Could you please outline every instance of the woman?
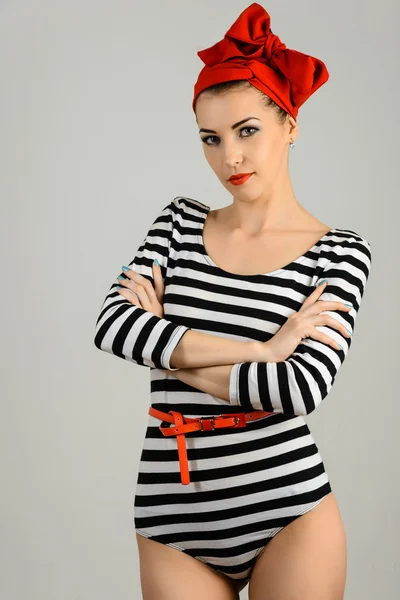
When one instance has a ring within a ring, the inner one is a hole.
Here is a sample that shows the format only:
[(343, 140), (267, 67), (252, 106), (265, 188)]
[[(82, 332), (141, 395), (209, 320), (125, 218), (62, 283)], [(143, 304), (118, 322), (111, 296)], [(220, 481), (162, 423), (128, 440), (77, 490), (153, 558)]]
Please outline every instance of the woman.
[(135, 494), (135, 523), (144, 600), (224, 600), (235, 599), (248, 582), (250, 600), (342, 600), (346, 576), (346, 538), (339, 510), (320, 453), (303, 417), (322, 404), (350, 347), (355, 322), (371, 266), (371, 244), (354, 231), (326, 226), (297, 202), (288, 171), (288, 153), (298, 135), (297, 108), (329, 78), (323, 62), (289, 49), (270, 31), (269, 14), (255, 2), (240, 15), (220, 43), (198, 53), (206, 64), (196, 82), (193, 106), (207, 162), (232, 197), (232, 204), (216, 211), (198, 200), (178, 196), (158, 215), (134, 257), (110, 288), (97, 321), (95, 343), (98, 348), (151, 369), (151, 404)]

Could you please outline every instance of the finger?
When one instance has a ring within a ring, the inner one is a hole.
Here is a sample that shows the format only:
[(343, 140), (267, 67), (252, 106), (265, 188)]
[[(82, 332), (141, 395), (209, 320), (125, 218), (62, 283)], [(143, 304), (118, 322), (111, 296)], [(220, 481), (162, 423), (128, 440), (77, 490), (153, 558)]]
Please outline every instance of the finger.
[[(155, 291), (151, 282), (145, 277), (141, 275), (132, 269), (128, 269), (127, 267), (123, 267), (124, 273), (127, 278), (121, 283), (129, 283), (129, 280), (135, 284), (139, 284), (143, 287), (147, 294), (148, 300), (152, 303), (157, 299)], [(136, 287), (132, 285), (128, 285), (128, 286), (136, 292)]]
[(316, 286), (312, 293), (312, 295), (317, 296), (321, 295), (323, 289), (325, 289), (329, 281), (325, 280), (323, 282), (317, 285)]
[(303, 311), (311, 305), (315, 303), (316, 299), (321, 295), (327, 284), (327, 280), (325, 282), (317, 286), (309, 296), (307, 297), (299, 311)]
[(162, 302), (164, 294), (164, 281), (162, 275), (161, 266), (156, 264), (154, 260), (153, 263), (153, 275), (155, 291), (156, 296), (159, 303), (162, 304)]
[(323, 320), (326, 320), (328, 325), (332, 328), (337, 330), (338, 332), (342, 334), (343, 337), (351, 338), (352, 337), (352, 333), (350, 331), (347, 327), (347, 322), (345, 326), (342, 322), (335, 318), (329, 315), (325, 315)]
[(132, 304), (141, 307), (139, 308), (143, 308), (136, 294), (130, 290), (126, 288), (122, 288), (118, 289), (117, 288), (118, 293), (122, 296)]
[(320, 305), (318, 309), (320, 312), (328, 310), (344, 312), (346, 311), (349, 312), (354, 308), (352, 304), (348, 304), (338, 301), (320, 301), (319, 304)]
[(321, 342), (321, 343), (326, 344), (337, 350), (342, 350), (343, 352), (343, 349), (339, 343), (333, 338), (331, 336), (319, 331), (314, 328), (314, 329), (311, 333), (310, 331), (309, 337)]
[[(124, 279), (119, 281), (120, 286), (122, 286), (128, 293), (135, 294), (135, 296), (139, 297), (137, 293), (138, 288), (138, 284), (137, 284), (133, 281), (127, 278)], [(140, 299), (141, 303), (144, 299), (143, 297)], [(130, 299), (129, 295), (127, 298)]]
[(141, 275), (131, 269), (125, 272), (126, 277), (120, 281), (120, 284), (135, 293), (138, 297), (144, 309), (151, 311), (152, 304), (158, 301), (153, 287), (150, 281)]
[(143, 308), (148, 311), (152, 312), (152, 307), (151, 300), (150, 300), (146, 289), (140, 284), (134, 284), (135, 288), (135, 292), (134, 292), (137, 296)]

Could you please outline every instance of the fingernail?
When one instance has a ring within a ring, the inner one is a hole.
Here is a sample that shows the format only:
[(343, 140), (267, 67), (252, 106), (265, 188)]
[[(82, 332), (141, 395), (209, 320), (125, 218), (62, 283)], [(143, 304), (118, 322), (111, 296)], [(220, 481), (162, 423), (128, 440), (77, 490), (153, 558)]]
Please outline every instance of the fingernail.
[(118, 278), (119, 280), (123, 280), (125, 278), (121, 275), (119, 275)]
[(126, 272), (128, 272), (130, 269), (128, 267), (124, 266), (122, 266), (122, 270)]
[(342, 349), (340, 350), (344, 350), (344, 349), (339, 343), (338, 346)]
[(122, 288), (120, 287), (122, 286), (116, 286), (115, 289), (117, 289), (117, 290)]
[(349, 303), (344, 303), (345, 305), (353, 308), (354, 307), (353, 304)]
[(159, 262), (158, 259), (155, 259), (154, 262), (156, 265), (157, 266), (159, 266)]
[(327, 281), (325, 279), (323, 280), (322, 281), (318, 283), (316, 287), (319, 287), (317, 286), (321, 285)]

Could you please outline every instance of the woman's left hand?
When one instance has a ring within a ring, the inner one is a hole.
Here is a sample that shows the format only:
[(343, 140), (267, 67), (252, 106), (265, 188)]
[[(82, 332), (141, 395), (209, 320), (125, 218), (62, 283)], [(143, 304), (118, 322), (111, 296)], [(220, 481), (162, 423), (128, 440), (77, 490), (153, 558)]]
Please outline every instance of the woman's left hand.
[(153, 262), (152, 266), (153, 270), (153, 277), (155, 289), (149, 280), (132, 270), (123, 272), (127, 278), (119, 281), (119, 285), (121, 285), (121, 289), (117, 290), (119, 294), (125, 297), (130, 303), (154, 314), (160, 318), (164, 316), (163, 302), (164, 290), (164, 281), (162, 277), (161, 268)]

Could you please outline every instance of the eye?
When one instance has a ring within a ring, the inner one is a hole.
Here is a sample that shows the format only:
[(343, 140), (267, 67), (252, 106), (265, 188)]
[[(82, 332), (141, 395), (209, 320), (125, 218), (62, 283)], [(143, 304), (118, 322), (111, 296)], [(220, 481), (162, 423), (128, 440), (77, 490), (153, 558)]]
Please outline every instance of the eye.
[[(214, 136), (210, 135), (212, 136), (207, 136), (203, 138), (201, 138), (203, 143), (209, 146), (214, 146), (217, 144), (211, 144), (206, 141), (210, 139), (210, 138), (214, 138), (218, 139), (217, 136)], [(254, 132), (259, 131), (259, 129), (255, 127), (244, 127), (240, 129), (240, 132), (247, 130), (253, 130)], [(252, 132), (250, 135), (240, 136), (243, 137), (250, 137), (254, 134)]]

